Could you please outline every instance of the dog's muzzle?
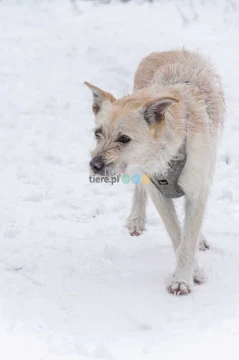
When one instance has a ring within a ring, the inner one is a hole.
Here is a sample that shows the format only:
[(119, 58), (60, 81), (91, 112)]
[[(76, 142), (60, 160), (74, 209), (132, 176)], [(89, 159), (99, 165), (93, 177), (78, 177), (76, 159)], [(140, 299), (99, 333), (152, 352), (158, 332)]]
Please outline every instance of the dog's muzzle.
[(98, 174), (102, 175), (105, 167), (104, 160), (102, 156), (98, 156), (94, 158), (90, 161), (90, 166), (91, 168), (94, 173), (94, 174)]

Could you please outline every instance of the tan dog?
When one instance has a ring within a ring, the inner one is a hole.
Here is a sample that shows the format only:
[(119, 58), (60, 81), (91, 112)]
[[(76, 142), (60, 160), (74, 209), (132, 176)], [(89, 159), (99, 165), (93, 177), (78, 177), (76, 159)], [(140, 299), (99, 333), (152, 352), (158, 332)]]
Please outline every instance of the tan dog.
[(171, 161), (176, 159), (181, 149), (185, 143), (187, 157), (185, 165), (181, 170), (177, 185), (185, 195), (185, 216), (184, 225), (182, 229), (177, 217), (173, 201), (158, 190), (153, 183), (146, 185), (140, 184), (136, 186), (131, 214), (128, 219), (128, 227), (132, 235), (139, 235), (145, 229), (145, 210), (148, 191), (160, 215), (171, 238), (177, 258), (177, 264), (173, 279), (167, 288), (169, 292), (175, 294), (187, 294), (192, 290), (193, 282), (200, 283), (204, 281), (203, 273), (197, 265), (196, 256), (197, 244), (201, 241), (203, 247), (206, 243), (204, 237), (200, 232), (215, 165), (217, 146), (224, 115), (224, 99), (219, 77), (214, 71), (210, 63), (196, 52), (180, 51), (172, 51), (151, 54), (141, 62), (135, 74), (133, 94), (116, 100), (112, 95), (86, 82), (93, 94), (93, 109), (95, 116), (95, 136), (97, 140), (97, 147), (92, 153), (92, 159), (90, 165), (94, 173), (104, 175), (111, 176), (124, 173), (129, 166), (137, 166), (152, 179), (158, 179), (163, 176), (167, 178)]

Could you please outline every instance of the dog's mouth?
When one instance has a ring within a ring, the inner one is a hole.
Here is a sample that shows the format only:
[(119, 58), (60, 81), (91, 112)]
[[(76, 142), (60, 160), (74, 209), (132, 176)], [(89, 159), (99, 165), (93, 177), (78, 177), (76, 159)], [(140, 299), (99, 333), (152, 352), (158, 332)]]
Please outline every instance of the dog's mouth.
[(127, 167), (126, 164), (122, 164), (122, 166), (118, 166), (112, 163), (105, 165), (101, 165), (100, 161), (98, 162), (92, 161), (95, 159), (92, 159), (91, 163), (90, 161), (90, 171), (91, 175), (99, 176), (104, 177), (104, 176), (107, 177), (121, 176), (124, 174)]

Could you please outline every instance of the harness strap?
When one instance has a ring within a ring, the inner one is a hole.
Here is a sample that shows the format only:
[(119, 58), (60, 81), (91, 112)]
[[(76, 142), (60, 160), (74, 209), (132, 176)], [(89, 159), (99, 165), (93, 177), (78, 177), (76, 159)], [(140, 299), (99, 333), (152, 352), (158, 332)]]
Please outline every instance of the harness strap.
[(176, 158), (170, 161), (168, 170), (167, 175), (163, 178), (156, 179), (150, 178), (150, 180), (154, 185), (160, 192), (161, 193), (168, 198), (177, 198), (181, 197), (185, 195), (182, 189), (178, 184), (178, 180), (181, 173), (185, 165), (187, 158), (186, 149), (186, 145), (187, 139), (186, 136), (180, 148)]

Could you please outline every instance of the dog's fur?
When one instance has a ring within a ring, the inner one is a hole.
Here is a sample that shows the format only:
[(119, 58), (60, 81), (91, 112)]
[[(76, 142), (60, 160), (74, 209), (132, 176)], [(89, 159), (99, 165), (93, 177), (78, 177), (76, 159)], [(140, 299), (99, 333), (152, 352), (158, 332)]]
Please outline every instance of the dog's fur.
[[(197, 244), (201, 239), (201, 247), (207, 246), (204, 236), (200, 233), (207, 200), (212, 180), (215, 165), (217, 146), (224, 118), (224, 97), (219, 77), (215, 72), (211, 64), (198, 53), (183, 50), (158, 53), (152, 53), (141, 62), (135, 74), (133, 94), (124, 97), (116, 100), (112, 95), (86, 82), (93, 94), (93, 109), (96, 119), (95, 129), (97, 138), (97, 147), (92, 153), (91, 165), (96, 173), (103, 175), (113, 175), (125, 172), (132, 165), (140, 167), (144, 172), (153, 177), (167, 174), (168, 165), (171, 159), (176, 157), (180, 147), (186, 138), (186, 146), (187, 160), (178, 182), (185, 194), (185, 214), (184, 225), (181, 229), (172, 199), (168, 199), (157, 190), (152, 183), (146, 185), (140, 184), (136, 186), (134, 196), (132, 209), (127, 225), (132, 235), (139, 235), (145, 229), (145, 210), (148, 191), (160, 215), (171, 238), (177, 258), (176, 270), (168, 289), (170, 293), (181, 294), (187, 294), (192, 290), (193, 282), (203, 283), (203, 273), (198, 267), (196, 260), (196, 252)], [(132, 140), (122, 144), (119, 139), (124, 135)]]

